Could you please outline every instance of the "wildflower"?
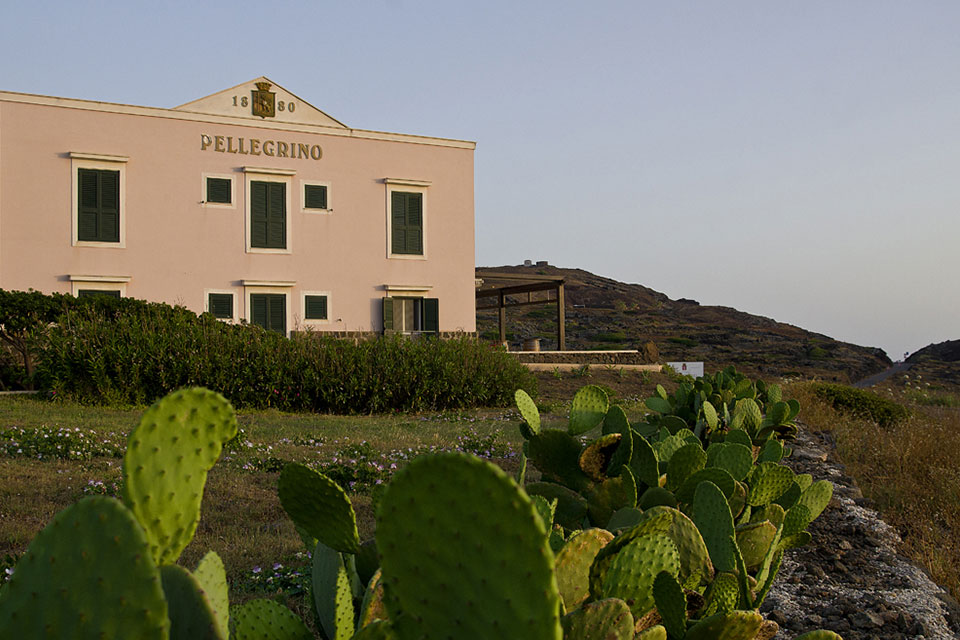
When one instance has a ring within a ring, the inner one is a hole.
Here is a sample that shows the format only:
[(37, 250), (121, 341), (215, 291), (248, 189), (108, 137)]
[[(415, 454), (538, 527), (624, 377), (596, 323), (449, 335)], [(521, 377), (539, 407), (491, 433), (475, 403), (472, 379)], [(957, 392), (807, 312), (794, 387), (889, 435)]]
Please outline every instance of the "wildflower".
[(253, 573), (255, 574), (259, 574), (261, 571), (262, 570), (260, 566), (254, 566), (252, 570)]

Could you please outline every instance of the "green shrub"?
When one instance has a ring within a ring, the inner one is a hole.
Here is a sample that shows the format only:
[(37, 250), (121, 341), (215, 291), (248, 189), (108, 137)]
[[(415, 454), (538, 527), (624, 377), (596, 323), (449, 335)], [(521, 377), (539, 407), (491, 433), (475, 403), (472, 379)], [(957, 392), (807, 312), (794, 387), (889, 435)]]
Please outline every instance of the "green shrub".
[(621, 343), (628, 340), (627, 335), (621, 331), (617, 331), (615, 332), (605, 332), (599, 333), (593, 336), (593, 340), (600, 342), (615, 343)]
[(355, 343), (314, 333), (296, 334), (292, 339), (254, 326), (225, 324), (206, 314), (199, 316), (185, 309), (143, 302), (106, 308), (86, 305), (68, 310), (51, 329), (38, 359), (37, 376), (42, 388), (87, 404), (146, 405), (177, 388), (201, 385), (219, 391), (237, 407), (345, 413), (365, 413), (509, 405), (516, 387), (534, 389), (535, 377), (511, 356), (471, 338), (444, 340), (391, 336)]
[(815, 395), (831, 404), (835, 410), (871, 420), (882, 426), (888, 426), (910, 417), (907, 408), (891, 400), (882, 397), (872, 392), (844, 385), (828, 383), (817, 383), (812, 386)]
[(668, 337), (667, 341), (684, 346), (691, 347), (695, 347), (699, 345), (699, 342), (693, 339), (688, 338), (684, 337)]

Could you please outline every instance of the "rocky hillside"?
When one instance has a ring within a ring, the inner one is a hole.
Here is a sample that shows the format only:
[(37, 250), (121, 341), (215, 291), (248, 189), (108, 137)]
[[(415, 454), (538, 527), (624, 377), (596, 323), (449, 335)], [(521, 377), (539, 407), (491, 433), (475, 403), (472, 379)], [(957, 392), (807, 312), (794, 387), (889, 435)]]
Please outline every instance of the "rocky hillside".
[[(846, 382), (859, 379), (887, 368), (892, 362), (882, 350), (843, 342), (765, 317), (748, 314), (729, 307), (701, 305), (692, 299), (672, 300), (664, 294), (638, 284), (627, 284), (581, 270), (542, 266), (478, 267), (478, 277), (483, 278), (485, 272), (556, 276), (565, 277), (567, 350), (639, 349), (649, 341), (655, 343), (662, 361), (704, 361), (707, 369), (712, 370), (731, 364), (745, 371), (768, 376), (795, 373)], [(556, 349), (556, 320), (555, 303), (538, 306), (523, 306), (507, 310), (507, 337), (514, 349), (525, 339), (541, 338), (541, 349)], [(483, 339), (497, 340), (497, 311), (477, 310), (477, 329)]]
[(905, 362), (912, 364), (910, 371), (914, 378), (918, 374), (928, 381), (935, 381), (946, 388), (960, 388), (960, 340), (952, 340), (926, 346), (909, 356)]

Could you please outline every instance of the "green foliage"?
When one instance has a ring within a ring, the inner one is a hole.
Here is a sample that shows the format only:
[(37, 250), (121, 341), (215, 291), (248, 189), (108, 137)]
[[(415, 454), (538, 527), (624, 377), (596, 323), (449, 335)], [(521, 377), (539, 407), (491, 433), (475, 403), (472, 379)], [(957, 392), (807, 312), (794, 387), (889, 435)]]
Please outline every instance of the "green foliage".
[(910, 414), (907, 408), (891, 400), (882, 397), (873, 392), (844, 385), (828, 383), (815, 383), (812, 387), (815, 395), (829, 403), (837, 411), (873, 421), (882, 426), (889, 426), (908, 418)]
[(313, 333), (299, 333), (290, 338), (252, 326), (223, 323), (206, 313), (200, 316), (181, 308), (126, 299), (110, 302), (92, 297), (93, 302), (67, 307), (47, 333), (37, 357), (37, 381), (43, 388), (84, 403), (124, 405), (148, 404), (177, 388), (202, 385), (224, 394), (236, 407), (324, 412), (359, 413), (508, 405), (518, 387), (535, 392), (534, 376), (512, 356), (469, 337), (448, 340), (412, 339), (394, 335), (357, 343)]
[(695, 347), (699, 345), (699, 341), (685, 337), (668, 337), (667, 340), (669, 342), (687, 347)]

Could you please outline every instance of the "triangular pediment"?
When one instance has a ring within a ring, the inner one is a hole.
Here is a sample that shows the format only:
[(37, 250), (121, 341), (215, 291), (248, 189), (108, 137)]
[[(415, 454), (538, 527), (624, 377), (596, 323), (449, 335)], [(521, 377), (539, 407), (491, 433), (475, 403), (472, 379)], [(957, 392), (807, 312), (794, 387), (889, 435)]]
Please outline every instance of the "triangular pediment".
[(239, 117), (259, 122), (269, 121), (296, 124), (310, 124), (341, 128), (348, 127), (265, 77), (261, 77), (174, 108), (178, 110), (214, 115)]

